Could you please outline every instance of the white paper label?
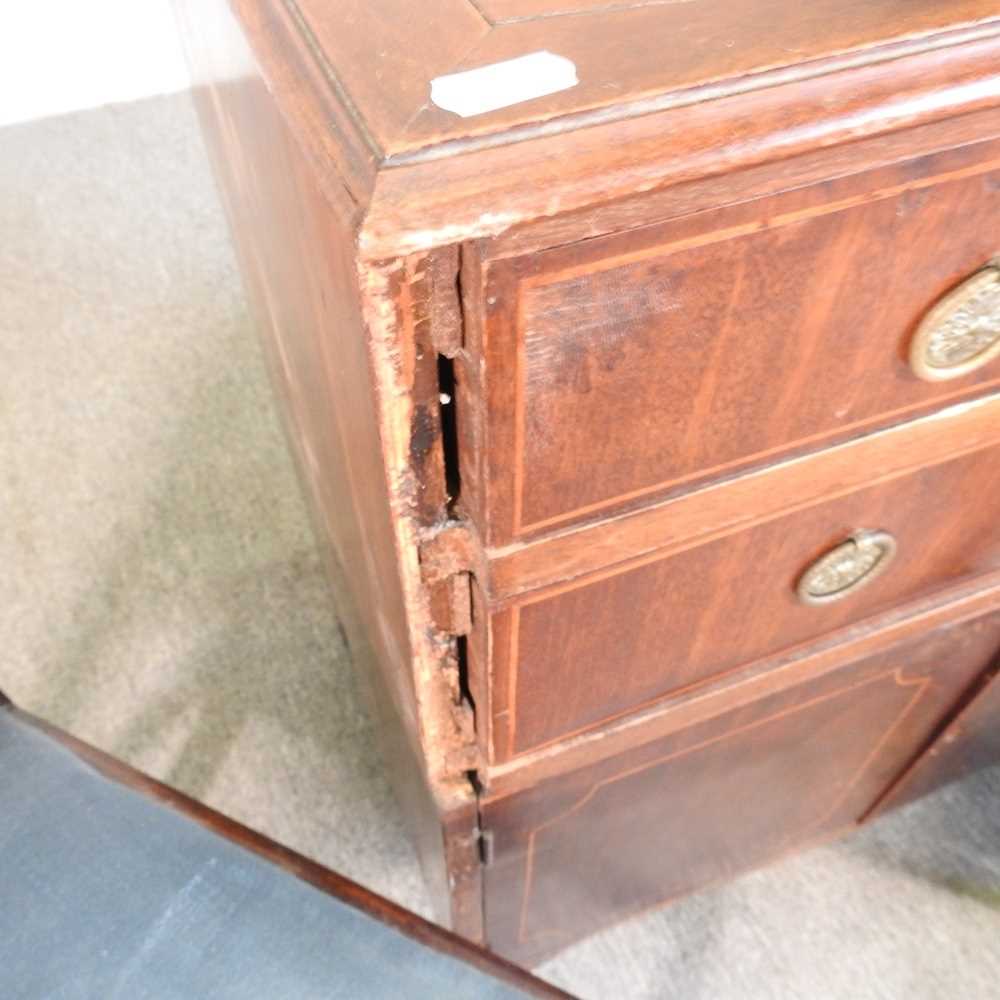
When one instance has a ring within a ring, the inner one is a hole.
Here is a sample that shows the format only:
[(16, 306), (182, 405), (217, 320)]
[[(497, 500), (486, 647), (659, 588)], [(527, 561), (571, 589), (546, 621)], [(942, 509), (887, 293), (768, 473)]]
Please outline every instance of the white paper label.
[(519, 57), (436, 78), (431, 81), (431, 100), (439, 107), (463, 117), (475, 116), (568, 89), (578, 84), (575, 64), (567, 58), (545, 51), (539, 51)]

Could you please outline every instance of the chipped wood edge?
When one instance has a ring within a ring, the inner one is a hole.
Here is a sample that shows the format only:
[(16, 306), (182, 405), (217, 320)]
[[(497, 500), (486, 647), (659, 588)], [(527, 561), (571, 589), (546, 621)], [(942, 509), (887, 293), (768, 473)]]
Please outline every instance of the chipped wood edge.
[[(379, 164), (359, 235), (359, 254), (372, 261), (462, 242), (497, 238), (509, 230), (695, 180), (717, 179), (756, 167), (896, 133), (1000, 105), (1000, 76), (995, 69), (1000, 33), (995, 26), (982, 34), (948, 36), (940, 48), (898, 55), (891, 76), (883, 63), (865, 65), (681, 106), (668, 106), (636, 117), (594, 122), (553, 134), (544, 132), (511, 142), (462, 149), (462, 155), (427, 159), (384, 158)], [(587, 225), (574, 238), (589, 238), (615, 230)], [(608, 157), (607, 150), (628, 149), (629, 157)]]
[(479, 765), (470, 712), (462, 702), (453, 638), (442, 633), (435, 623), (431, 600), (420, 563), (420, 549), (427, 533), (418, 518), (418, 481), (410, 461), (410, 444), (415, 405), (413, 389), (416, 359), (414, 341), (401, 335), (403, 325), (393, 290), (408, 279), (405, 258), (377, 264), (359, 264), (357, 273), (370, 355), (400, 581), (406, 606), (418, 724), (428, 781), (435, 800), (443, 811), (461, 809), (476, 801), (475, 791), (465, 772)]

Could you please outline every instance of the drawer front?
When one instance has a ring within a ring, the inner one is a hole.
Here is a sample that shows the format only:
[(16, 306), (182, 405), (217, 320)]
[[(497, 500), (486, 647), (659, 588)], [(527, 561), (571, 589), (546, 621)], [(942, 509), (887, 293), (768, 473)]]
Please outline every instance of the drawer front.
[(485, 870), (486, 935), (489, 946), (522, 961), (532, 961), (585, 933), (767, 861), (795, 847), (849, 828), (870, 810), (991, 661), (1000, 645), (1000, 614), (994, 613), (922, 634), (813, 679), (688, 726), (613, 757), (534, 783), (525, 775), (521, 790), (483, 802), (483, 823), (493, 836), (494, 860)]
[[(492, 616), (493, 681), (492, 702), (494, 759), (503, 760), (573, 735), (764, 657), (789, 650), (908, 600), (927, 595), (949, 584), (1000, 568), (1000, 445), (993, 446), (830, 499), (818, 499), (748, 529), (730, 528), (706, 543), (674, 546), (665, 557), (651, 554), (565, 584), (557, 584), (521, 596)], [(869, 536), (852, 552), (860, 528)], [(781, 490), (775, 472), (762, 476)], [(863, 470), (877, 483), (879, 468)]]
[[(1000, 383), (1000, 360), (965, 367), (952, 378), (930, 380), (909, 355), (921, 321), (946, 294), (988, 265), (1000, 248), (1000, 145), (986, 143), (775, 196), (538, 254), (484, 263), (486, 324), (483, 332), (484, 382), (476, 391), (486, 412), (474, 421), (486, 427), (488, 504), (480, 525), (492, 545), (553, 530), (688, 489), (694, 484), (870, 431)], [(977, 298), (974, 309), (993, 313), (991, 329), (1000, 337), (1000, 297)]]

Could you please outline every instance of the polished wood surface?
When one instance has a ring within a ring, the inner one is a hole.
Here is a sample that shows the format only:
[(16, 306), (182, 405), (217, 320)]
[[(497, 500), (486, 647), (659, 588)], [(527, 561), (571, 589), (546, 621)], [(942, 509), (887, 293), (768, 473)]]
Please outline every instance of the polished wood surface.
[(896, 167), (795, 190), (783, 195), (541, 253), (484, 265), (488, 307), (483, 349), (487, 469), (487, 542), (497, 545), (691, 487), (692, 483), (857, 435), (1000, 382), (1000, 363), (956, 381), (930, 384), (916, 377), (907, 362), (908, 345), (920, 320), (941, 295), (988, 263), (998, 249), (993, 231), (1000, 222), (1000, 143), (918, 159)]
[[(561, 220), (562, 239), (548, 246), (611, 231), (604, 225), (619, 217), (615, 205), (640, 193), (654, 196), (673, 185), (704, 180), (716, 191), (713, 205), (727, 204), (742, 185), (742, 171), (768, 165), (756, 182), (763, 187), (796, 171), (789, 158), (828, 152), (821, 178), (867, 169), (879, 143), (854, 149), (852, 144), (861, 140), (911, 141), (900, 132), (947, 122), (960, 133), (959, 117), (979, 111), (995, 111), (1000, 103), (999, 37), (991, 35), (975, 41), (780, 85), (657, 110), (635, 117), (590, 122), (573, 132), (549, 127), (507, 143), (459, 141), (408, 159), (390, 158), (378, 178), (360, 240), (362, 252), (375, 259), (461, 239), (497, 237), (520, 225), (530, 227), (546, 219)], [(998, 135), (996, 113), (986, 116), (971, 133), (980, 138)]]
[[(950, 31), (964, 38), (996, 32), (999, 11), (992, 0), (954, 0), (945, 6), (926, 0), (815, 1), (807, 6), (785, 0), (697, 0), (685, 3), (635, 2), (624, 3), (511, 0), (431, 0), (418, 7), (400, 0), (381, 0), (377, 5), (359, 0), (297, 0), (288, 4), (317, 49), (323, 52), (333, 77), (381, 147), (392, 154), (588, 112), (628, 117), (649, 108), (637, 102), (688, 103), (703, 96), (764, 87), (782, 78), (803, 79), (847, 65), (880, 61), (941, 46)], [(549, 50), (574, 61), (580, 82), (572, 89), (467, 119), (442, 111), (429, 101), (429, 84), (433, 77), (541, 50)]]
[[(710, 170), (701, 175), (603, 201), (517, 224), (482, 242), (483, 256), (492, 260), (548, 250), (600, 235), (608, 235), (650, 225), (652, 220), (667, 221), (702, 211), (711, 211), (836, 178), (867, 172), (965, 146), (988, 146), (1000, 133), (1000, 112), (989, 107), (894, 130), (863, 135), (845, 144), (795, 149), (778, 161), (766, 160), (756, 163), (740, 163), (734, 171), (718, 173)], [(676, 165), (675, 161), (665, 160), (662, 166)], [(729, 155), (740, 155), (734, 148)], [(698, 107), (687, 110), (696, 114)]]
[[(624, 751), (636, 748), (730, 710), (738, 710), (789, 687), (819, 678), (849, 662), (877, 655), (942, 628), (957, 628), (1000, 609), (1000, 570), (988, 575), (908, 603), (827, 634), (818, 639), (762, 659), (623, 716), (602, 727), (580, 733), (565, 741), (549, 744), (505, 762), (481, 769), (481, 778), (490, 793), (501, 798), (532, 787), (539, 782), (564, 775)], [(961, 702), (952, 711), (959, 712)]]
[[(867, 5), (831, 0), (823, 4), (829, 22), (786, 1), (756, 0), (737, 13), (721, 1), (603, 10), (494, 25), (467, 0), (438, 0), (418, 18), (402, 0), (377, 4), (233, 0), (232, 8), (269, 84), (271, 98), (289, 120), (322, 181), (345, 182), (366, 212), (359, 240), (360, 253), (372, 261), (498, 233), (546, 217), (572, 219), (572, 212), (687, 180), (770, 162), (778, 172), (789, 155), (837, 147), (850, 158), (849, 143), (1000, 105), (997, 64), (1000, 11), (994, 0), (937, 5), (889, 0)], [(533, 50), (566, 43), (565, 54), (588, 67), (579, 87), (474, 119), (460, 119), (430, 104), (430, 81), (438, 74)], [(800, 42), (797, 53), (780, 48), (778, 23)], [(669, 59), (647, 42), (668, 32)], [(772, 16), (782, 11), (775, 24), (753, 17), (753, 6)], [(706, 29), (690, 37), (691, 17)], [(727, 31), (726, 45), (711, 41)], [(691, 43), (678, 49), (677, 34)]]
[[(494, 730), (497, 760), (566, 737), (666, 695), (966, 577), (1000, 568), (1000, 526), (992, 503), (974, 503), (974, 498), (996, 496), (1000, 490), (1000, 449), (996, 448), (921, 470), (912, 475), (833, 499), (663, 558), (654, 557), (628, 570), (608, 569), (602, 576), (527, 597), (494, 620), (494, 630), (507, 633), (500, 645), (506, 656), (495, 663)], [(836, 603), (815, 608), (799, 601), (795, 588), (802, 573), (816, 559), (861, 528), (889, 531), (899, 544), (895, 560), (875, 582)]]
[(1000, 614), (994, 613), (957, 628), (947, 626), (841, 668), (675, 732), (669, 736), (505, 797), (485, 799), (483, 817), (493, 832), (494, 862), (486, 871), (487, 937), (500, 952), (530, 961), (599, 926), (725, 878), (799, 846), (850, 828), (866, 813), (887, 785), (904, 770), (953, 704), (993, 659), (1000, 644)]
[(1000, 660), (994, 659), (990, 669), (970, 693), (959, 711), (928, 744), (926, 750), (877, 805), (873, 815), (902, 806), (934, 791), (948, 783), (968, 776), (982, 768), (1000, 764), (1000, 684), (997, 679)]
[(537, 595), (604, 575), (611, 565), (623, 569), (673, 554), (847, 494), (874, 483), (888, 483), (966, 454), (983, 451), (1000, 442), (1000, 394), (949, 405), (933, 413), (872, 434), (754, 470), (624, 514), (532, 540), (484, 550), (494, 608), (515, 604), (530, 591)]

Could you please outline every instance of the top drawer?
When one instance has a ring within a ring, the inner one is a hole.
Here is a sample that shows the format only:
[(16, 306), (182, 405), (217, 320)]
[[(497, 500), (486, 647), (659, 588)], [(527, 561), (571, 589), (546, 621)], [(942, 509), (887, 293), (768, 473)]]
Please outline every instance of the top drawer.
[[(492, 545), (566, 526), (689, 489), (691, 485), (895, 423), (1000, 383), (1000, 361), (960, 368), (959, 376), (931, 382), (914, 371), (908, 353), (921, 322), (946, 294), (985, 267), (1000, 250), (1000, 146), (990, 143), (928, 156), (899, 165), (540, 253), (484, 263), (485, 319), (482, 334), (482, 367), (475, 366), (471, 405), (484, 407), (476, 422), (487, 429), (481, 526)], [(986, 294), (960, 320), (971, 318), (980, 339), (1000, 335), (1000, 297)]]

